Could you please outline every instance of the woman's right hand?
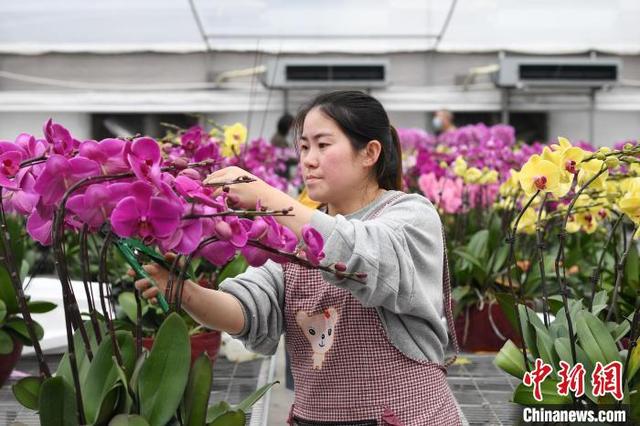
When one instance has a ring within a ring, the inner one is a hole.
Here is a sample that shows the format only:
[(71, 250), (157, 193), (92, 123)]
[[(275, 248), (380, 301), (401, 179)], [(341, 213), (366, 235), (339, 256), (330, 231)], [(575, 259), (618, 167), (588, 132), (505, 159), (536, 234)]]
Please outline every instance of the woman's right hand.
[[(163, 267), (156, 263), (143, 264), (143, 268), (151, 277), (155, 281), (156, 285), (154, 287), (148, 279), (144, 278), (135, 281), (135, 286), (141, 293), (143, 298), (148, 299), (150, 303), (157, 304), (157, 296), (159, 292), (165, 293), (169, 279), (169, 271)], [(165, 259), (169, 262), (173, 262), (176, 256), (174, 253), (165, 253)], [(133, 269), (129, 269), (128, 274), (129, 275), (135, 278), (137, 275)]]

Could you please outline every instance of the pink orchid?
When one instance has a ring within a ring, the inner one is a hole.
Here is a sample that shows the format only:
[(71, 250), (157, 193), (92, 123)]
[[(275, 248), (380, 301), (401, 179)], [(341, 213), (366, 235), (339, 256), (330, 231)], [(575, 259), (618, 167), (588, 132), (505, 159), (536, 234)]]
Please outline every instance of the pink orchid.
[(7, 211), (14, 211), (19, 214), (27, 216), (32, 212), (41, 197), (34, 191), (35, 179), (28, 168), (23, 168), (17, 174), (14, 181), (17, 185), (18, 189), (10, 189), (6, 188), (3, 192), (3, 202)]
[(52, 244), (52, 228), (54, 212), (54, 206), (47, 206), (40, 203), (37, 206), (28, 217), (26, 226), (28, 234), (35, 240), (46, 246)]
[(304, 251), (308, 261), (314, 265), (319, 265), (320, 261), (325, 257), (323, 250), (324, 241), (322, 235), (308, 224), (303, 226), (301, 232), (305, 245)]
[(79, 148), (79, 155), (95, 161), (99, 164), (103, 174), (115, 174), (129, 171), (130, 167), (125, 160), (123, 154), (126, 142), (119, 139), (108, 138), (99, 142), (92, 140), (84, 141)]
[(38, 177), (34, 186), (34, 190), (42, 196), (43, 204), (50, 205), (57, 203), (71, 186), (81, 180), (87, 177), (99, 175), (100, 171), (98, 164), (91, 160), (81, 157), (68, 159), (63, 156), (54, 154), (49, 157), (43, 170)]
[(97, 230), (104, 222), (108, 220), (117, 203), (131, 193), (132, 184), (128, 183), (114, 183), (109, 185), (103, 184), (95, 184), (88, 187), (84, 193), (70, 197), (66, 205), (67, 209), (76, 214), (81, 222), (89, 225), (92, 230)]
[(161, 175), (161, 170), (160, 166), (162, 158), (159, 145), (154, 139), (147, 137), (143, 137), (135, 140), (131, 145), (127, 145), (126, 149), (130, 150), (127, 154), (128, 161), (136, 176), (143, 181), (149, 181), (159, 185)]
[(139, 236), (145, 240), (156, 238), (168, 238), (179, 226), (183, 207), (153, 194), (153, 188), (147, 183), (138, 181), (132, 184), (131, 191), (134, 195), (126, 197), (118, 202), (111, 215), (112, 228), (117, 235), (125, 237)]
[(461, 208), (462, 204), (463, 182), (460, 178), (452, 179), (446, 177), (436, 178), (435, 173), (428, 173), (420, 176), (418, 183), (420, 189), (426, 197), (438, 207), (443, 209), (446, 213), (456, 213)]
[(44, 130), (44, 134), (47, 141), (50, 145), (53, 153), (68, 157), (73, 154), (74, 148), (78, 147), (80, 143), (72, 137), (69, 131), (60, 124), (54, 123), (52, 119), (50, 119), (45, 123)]

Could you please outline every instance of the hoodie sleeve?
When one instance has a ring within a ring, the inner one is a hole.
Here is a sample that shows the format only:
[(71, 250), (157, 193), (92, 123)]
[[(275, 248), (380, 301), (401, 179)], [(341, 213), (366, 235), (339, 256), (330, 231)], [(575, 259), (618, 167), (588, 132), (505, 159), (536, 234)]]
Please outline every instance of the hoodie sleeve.
[(249, 267), (245, 272), (234, 277), (226, 279), (220, 283), (219, 290), (230, 294), (238, 299), (244, 312), (245, 324), (243, 330), (236, 334), (231, 336), (242, 341), (248, 350), (267, 355), (273, 355), (276, 351), (284, 326), (283, 308), (284, 304), (284, 278), (282, 266), (270, 260), (260, 267)]

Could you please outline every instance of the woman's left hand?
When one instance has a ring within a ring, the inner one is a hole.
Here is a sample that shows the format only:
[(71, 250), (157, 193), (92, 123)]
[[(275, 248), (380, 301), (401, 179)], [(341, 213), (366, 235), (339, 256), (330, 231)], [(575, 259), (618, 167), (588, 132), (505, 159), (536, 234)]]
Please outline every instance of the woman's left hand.
[[(269, 185), (261, 179), (238, 167), (232, 166), (217, 170), (217, 171), (208, 175), (203, 182), (204, 185), (220, 184), (226, 182), (230, 182), (242, 177), (247, 177), (254, 181), (246, 183), (237, 183), (228, 185), (230, 197), (235, 203), (229, 206), (236, 208), (249, 209), (255, 209), (258, 198), (264, 201), (267, 197), (269, 192), (277, 190)], [(217, 186), (213, 195), (218, 197), (222, 192), (222, 186)]]

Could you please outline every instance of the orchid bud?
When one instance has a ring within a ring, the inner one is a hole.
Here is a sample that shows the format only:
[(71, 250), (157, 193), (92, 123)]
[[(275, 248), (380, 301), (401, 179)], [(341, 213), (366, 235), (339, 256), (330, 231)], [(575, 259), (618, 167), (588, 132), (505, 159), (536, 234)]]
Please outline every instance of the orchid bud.
[(614, 169), (619, 166), (620, 162), (618, 158), (614, 156), (610, 156), (612, 157), (607, 157), (605, 161), (606, 166), (610, 169)]
[(347, 268), (346, 264), (343, 262), (338, 262), (334, 264), (334, 268), (336, 271), (345, 272)]
[(357, 272), (356, 275), (357, 278), (362, 279), (366, 279), (368, 275), (366, 272)]
[(201, 178), (200, 173), (196, 170), (187, 168), (185, 169), (180, 171), (178, 175), (180, 176), (184, 176), (190, 178), (190, 179), (199, 181)]
[(184, 158), (181, 157), (174, 160), (173, 159), (173, 164), (176, 169), (183, 170), (187, 168), (188, 166), (188, 161)]
[(166, 154), (170, 153), (173, 148), (173, 145), (169, 143), (164, 143), (162, 147), (163, 152), (168, 153)]

